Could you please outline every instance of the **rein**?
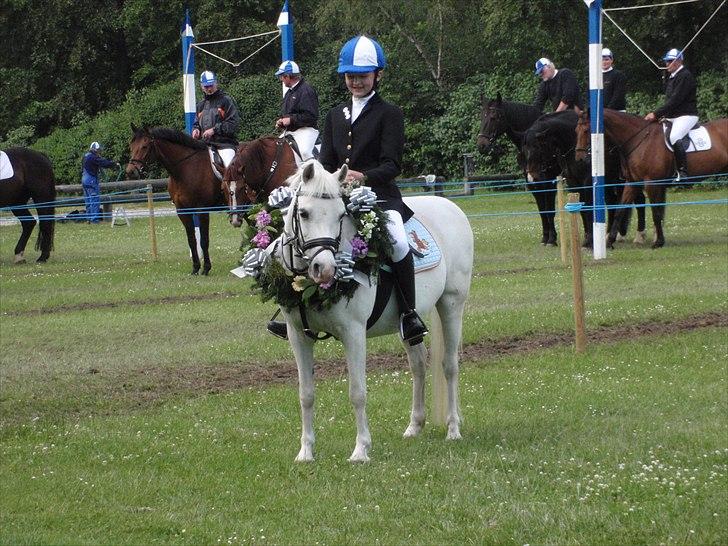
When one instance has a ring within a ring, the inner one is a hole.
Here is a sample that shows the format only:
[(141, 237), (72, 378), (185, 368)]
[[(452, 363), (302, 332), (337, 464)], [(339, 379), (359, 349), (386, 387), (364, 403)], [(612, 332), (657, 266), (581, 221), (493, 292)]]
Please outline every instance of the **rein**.
[[(651, 128), (652, 124), (649, 123), (646, 125), (623, 143), (616, 147), (621, 150), (625, 157), (626, 160), (631, 153), (641, 146), (641, 145), (650, 135), (649, 129)], [(648, 130), (635, 146), (628, 150), (625, 149), (628, 143), (629, 143), (638, 136), (646, 130)]]
[[(148, 161), (144, 159), (130, 158), (129, 163), (133, 164), (139, 173), (143, 174), (144, 170), (148, 168)], [(189, 158), (203, 150), (193, 149), (189, 154), (184, 157), (180, 159), (170, 163), (170, 168), (173, 168), (188, 160)], [(156, 138), (150, 135), (149, 138), (155, 149), (155, 153), (159, 158), (159, 151)], [(139, 166), (138, 168), (137, 163)]]

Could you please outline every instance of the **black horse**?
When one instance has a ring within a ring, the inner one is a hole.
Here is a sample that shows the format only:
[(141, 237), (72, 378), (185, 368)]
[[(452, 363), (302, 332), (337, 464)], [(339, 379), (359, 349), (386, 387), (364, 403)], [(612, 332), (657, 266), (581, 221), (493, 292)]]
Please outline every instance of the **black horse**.
[(55, 224), (55, 203), (56, 199), (55, 178), (50, 160), (44, 154), (27, 148), (15, 147), (5, 151), (13, 171), (12, 178), (0, 180), (0, 207), (9, 208), (21, 223), (22, 231), (14, 251), (14, 263), (25, 263), (24, 250), (36, 223), (28, 205), (29, 200), (32, 199), (39, 218), (39, 233), (35, 249), (42, 251), (37, 262), (46, 262), (53, 247)]
[[(580, 194), (580, 200), (589, 206), (581, 212), (585, 235), (582, 246), (590, 249), (593, 244), (593, 212), (589, 207), (593, 206), (593, 194), (591, 182), (591, 165), (589, 161), (575, 159), (577, 136), (576, 130), (580, 117), (585, 114), (578, 115), (572, 110), (544, 115), (535, 122), (525, 135), (523, 149), (529, 178), (540, 179), (553, 175), (553, 163), (558, 164), (560, 171), (566, 182), (567, 187)], [(619, 157), (614, 154), (608, 154), (605, 163), (606, 167), (604, 192), (605, 202), (609, 208), (608, 221), (609, 230), (615, 217), (614, 205), (620, 202), (623, 186), (615, 183), (619, 176)], [(644, 235), (644, 207), (638, 209), (638, 238)], [(623, 215), (619, 231), (622, 235), (626, 234), (629, 219), (629, 215)], [(639, 190), (638, 195), (642, 195), (644, 201), (643, 193)]]
[[(525, 133), (542, 114), (538, 109), (530, 105), (522, 103), (503, 101), (499, 92), (497, 98), (490, 100), (482, 98), (481, 123), (476, 145), (483, 155), (493, 152), (493, 144), (500, 135), (506, 134), (518, 149), (518, 162), (525, 174), (525, 157), (523, 153), (523, 146)], [(554, 163), (541, 179), (527, 179), (526, 188), (533, 193), (539, 212), (542, 224), (542, 244), (556, 246), (557, 240), (554, 220), (556, 189), (553, 180), (561, 171), (560, 167)]]

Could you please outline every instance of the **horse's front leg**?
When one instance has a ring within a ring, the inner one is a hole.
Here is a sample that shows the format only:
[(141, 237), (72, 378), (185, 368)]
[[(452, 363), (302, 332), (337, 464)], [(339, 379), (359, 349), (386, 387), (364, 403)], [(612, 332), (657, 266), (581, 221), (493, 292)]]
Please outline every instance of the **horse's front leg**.
[(313, 341), (301, 331), (292, 327), (289, 322), (288, 327), (289, 339), (297, 364), (299, 387), (299, 397), (301, 412), (302, 428), (300, 450), (294, 461), (298, 462), (309, 462), (314, 460), (314, 447), (315, 439), (313, 425), (314, 403), (315, 396), (314, 385)]
[(371, 439), (366, 412), (367, 389), (366, 382), (366, 336), (365, 325), (357, 323), (350, 326), (343, 335), (342, 340), (346, 354), (349, 384), (349, 396), (355, 413), (357, 433), (355, 447), (349, 459), (350, 462), (369, 462), (368, 452), (371, 446)]
[(406, 438), (415, 437), (421, 432), (425, 424), (426, 419), (425, 406), (425, 378), (426, 372), (427, 350), (424, 343), (420, 343), (414, 346), (410, 346), (409, 343), (403, 342), (407, 354), (412, 374), (412, 402), (410, 420), (409, 424), (403, 435)]
[(200, 261), (197, 249), (197, 242), (195, 234), (194, 220), (193, 219), (192, 214), (178, 210), (177, 214), (185, 229), (188, 245), (191, 253), (193, 266), (191, 273), (193, 275), (197, 275), (200, 269)]
[(556, 193), (555, 189), (543, 192), (544, 206), (544, 214), (546, 218), (547, 228), (547, 237), (546, 246), (557, 246), (557, 236), (555, 224)]
[(208, 275), (211, 269), (211, 262), (209, 254), (209, 213), (199, 213), (200, 237), (200, 244), (203, 255), (203, 260), (202, 275)]

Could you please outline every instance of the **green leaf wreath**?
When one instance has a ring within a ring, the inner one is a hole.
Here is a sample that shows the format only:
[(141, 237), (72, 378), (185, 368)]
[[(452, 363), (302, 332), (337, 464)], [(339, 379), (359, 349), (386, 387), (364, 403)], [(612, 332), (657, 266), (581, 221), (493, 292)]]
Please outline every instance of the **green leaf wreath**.
[[(277, 260), (269, 259), (258, 276), (254, 278), (254, 290), (260, 294), (262, 301), (274, 300), (279, 306), (291, 309), (300, 305), (317, 310), (327, 309), (344, 297), (350, 300), (359, 284), (355, 280), (345, 281), (335, 280), (329, 285), (319, 285), (307, 276), (290, 274)], [(375, 205), (371, 211), (365, 212), (356, 211), (351, 214), (357, 234), (351, 242), (354, 268), (368, 276), (377, 274), (381, 264), (391, 256), (392, 245), (386, 225), (387, 217), (382, 209)], [(280, 209), (271, 208), (266, 204), (260, 204), (253, 207), (248, 214), (242, 227), (242, 241), (240, 249), (244, 253), (251, 249), (260, 248), (264, 249), (282, 233), (284, 224)], [(343, 200), (348, 206), (348, 199), (344, 195)]]

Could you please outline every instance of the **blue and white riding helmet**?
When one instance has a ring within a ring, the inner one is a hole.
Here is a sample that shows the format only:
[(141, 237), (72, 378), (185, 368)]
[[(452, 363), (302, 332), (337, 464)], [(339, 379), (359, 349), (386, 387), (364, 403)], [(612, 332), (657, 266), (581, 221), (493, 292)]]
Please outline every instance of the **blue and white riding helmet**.
[(345, 43), (340, 52), (337, 71), (339, 74), (346, 73), (367, 73), (382, 69), (386, 67), (386, 60), (384, 52), (382, 48), (378, 42), (365, 36), (361, 35), (353, 38)]
[(91, 143), (89, 147), (89, 151), (94, 152), (96, 152), (102, 150), (102, 146), (99, 142), (95, 141)]
[(205, 71), (201, 73), (200, 80), (200, 84), (205, 87), (215, 85), (217, 82), (217, 78), (214, 72), (210, 71)]
[(290, 61), (285, 61), (280, 65), (278, 69), (275, 73), (275, 76), (279, 76), (285, 74), (300, 74), (300, 69), (297, 63), (289, 60)]
[(547, 58), (540, 58), (535, 64), (535, 75), (540, 75), (546, 67), (551, 66), (552, 62)]
[(662, 60), (666, 62), (671, 62), (677, 59), (682, 59), (683, 55), (682, 51), (681, 51), (676, 48), (672, 48), (665, 54)]
[(612, 51), (608, 48), (603, 48), (601, 54), (602, 58), (608, 58), (613, 59), (613, 55)]

